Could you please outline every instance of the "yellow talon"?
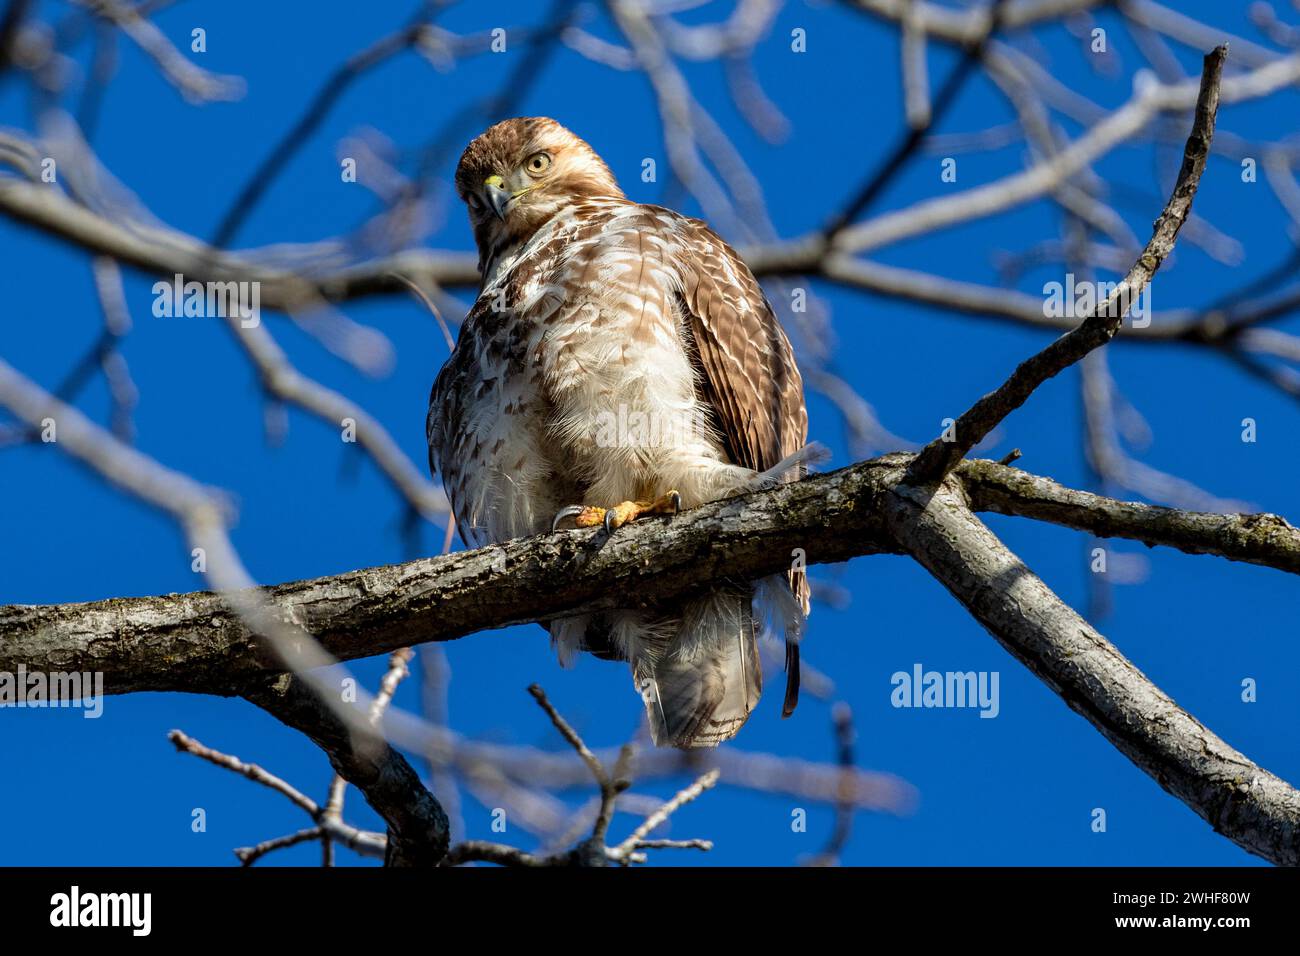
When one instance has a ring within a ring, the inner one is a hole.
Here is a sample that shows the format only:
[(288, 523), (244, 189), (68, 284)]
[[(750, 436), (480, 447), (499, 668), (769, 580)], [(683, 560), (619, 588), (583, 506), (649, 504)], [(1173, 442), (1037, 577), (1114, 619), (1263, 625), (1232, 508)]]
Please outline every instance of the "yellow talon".
[(575, 523), (579, 528), (594, 527), (603, 523), (606, 511), (606, 509), (595, 506), (585, 506), (578, 514), (575, 519)]
[(646, 514), (677, 514), (681, 507), (681, 495), (674, 488), (653, 501), (625, 501), (608, 509), (596, 506), (585, 506), (575, 516), (575, 524), (580, 528), (595, 527), (603, 524), (607, 532), (611, 531)]

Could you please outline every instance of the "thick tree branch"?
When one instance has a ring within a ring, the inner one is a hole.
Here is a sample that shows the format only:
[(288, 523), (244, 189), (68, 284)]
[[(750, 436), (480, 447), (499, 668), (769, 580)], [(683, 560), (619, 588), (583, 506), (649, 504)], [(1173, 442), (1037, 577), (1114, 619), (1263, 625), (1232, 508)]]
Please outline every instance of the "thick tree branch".
[[(725, 576), (755, 578), (789, 569), (794, 549), (802, 549), (810, 562), (832, 562), (893, 547), (883, 535), (877, 500), (883, 468), (868, 464), (743, 498), (709, 504), (669, 521), (652, 520), (619, 530), (612, 538), (588, 531), (561, 532), (445, 556), (281, 585), (261, 592), (267, 606), (312, 634), (331, 655), (347, 661), (419, 643), (457, 638), (476, 631), (603, 607), (625, 606), (633, 595), (664, 601), (692, 593)], [(107, 693), (153, 690), (237, 694), (253, 679), (283, 668), (218, 594), (198, 592), (147, 598), (128, 598), (61, 606), (0, 608), (0, 666), (101, 671)]]
[[(860, 555), (898, 551), (880, 516), (899, 463), (908, 464), (913, 456), (893, 455), (744, 497), (708, 504), (668, 521), (653, 520), (626, 527), (607, 540), (602, 532), (566, 531), (455, 554), (283, 584), (262, 590), (268, 608), (312, 634), (332, 656), (347, 661), (419, 643), (454, 639), (482, 630), (628, 603), (630, 594), (669, 600), (691, 594), (724, 577), (752, 579), (788, 569), (794, 549), (802, 549), (808, 563), (836, 562)], [(0, 669), (89, 670), (103, 672), (105, 692), (182, 691), (231, 695), (284, 667), (216, 593), (197, 592), (64, 605), (0, 606)], [(1046, 479), (988, 462), (968, 462), (960, 471), (978, 508), (1039, 518), (1103, 534), (1295, 571), (1300, 532), (1275, 515), (1223, 516), (1148, 507), (1066, 489)]]
[(407, 867), (436, 865), (445, 857), (449, 844), (449, 821), (444, 811), (403, 756), (375, 734), (358, 733), (343, 722), (333, 710), (322, 703), (312, 689), (296, 676), (285, 675), (250, 685), (242, 695), (285, 724), (301, 731), (326, 752), (335, 771), (357, 787), (388, 826), (385, 865)]
[(1223, 514), (1187, 511), (1123, 501), (1065, 487), (1047, 478), (985, 460), (963, 462), (958, 471), (974, 510), (1033, 518), (1092, 533), (1099, 538), (1122, 538), (1136, 540), (1149, 546), (1164, 545), (1192, 554), (1211, 554), (1300, 575), (1300, 531), (1276, 514)]
[(1089, 624), (1063, 602), (983, 525), (967, 507), (960, 484), (952, 480), (937, 487), (913, 488), (901, 484), (887, 500), (889, 526), (915, 559), (934, 575), (1002, 645), (1154, 780), (1239, 846), (1280, 865), (1300, 865), (1300, 792), (1230, 747), (1169, 698)]

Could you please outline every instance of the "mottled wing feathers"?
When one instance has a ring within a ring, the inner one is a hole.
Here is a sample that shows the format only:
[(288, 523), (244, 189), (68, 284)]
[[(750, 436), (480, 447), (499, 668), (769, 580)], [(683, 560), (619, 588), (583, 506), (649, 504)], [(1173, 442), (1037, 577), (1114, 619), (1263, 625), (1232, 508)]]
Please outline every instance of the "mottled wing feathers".
[[(731, 247), (698, 220), (686, 220), (687, 245), (693, 253), (682, 294), (691, 340), (688, 344), (701, 372), (705, 397), (717, 413), (719, 425), (736, 463), (763, 473), (803, 447), (807, 440), (807, 417), (801, 379), (789, 341), (755, 278)], [(783, 715), (790, 716), (798, 700), (800, 666), (797, 635), (787, 634), (786, 657), (787, 681)], [(788, 584), (804, 615), (809, 610), (809, 588), (805, 573), (791, 571)]]
[(687, 245), (693, 253), (683, 292), (683, 303), (689, 319), (694, 355), (703, 374), (705, 393), (719, 414), (720, 424), (736, 463), (757, 471), (766, 471), (805, 445), (807, 436), (807, 418), (801, 380), (790, 344), (756, 280), (735, 252), (702, 222), (687, 220)]

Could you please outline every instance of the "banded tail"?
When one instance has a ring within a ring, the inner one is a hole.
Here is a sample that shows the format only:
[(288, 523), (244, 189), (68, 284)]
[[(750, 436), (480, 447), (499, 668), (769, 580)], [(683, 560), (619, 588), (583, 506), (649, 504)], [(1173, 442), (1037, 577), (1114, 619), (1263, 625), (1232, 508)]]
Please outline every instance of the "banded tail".
[(632, 657), (633, 678), (645, 702), (654, 744), (686, 749), (715, 746), (737, 734), (761, 696), (762, 673), (757, 644), (757, 625), (752, 613), (752, 594), (748, 591), (718, 591), (687, 606), (677, 638), (662, 654), (649, 653)]

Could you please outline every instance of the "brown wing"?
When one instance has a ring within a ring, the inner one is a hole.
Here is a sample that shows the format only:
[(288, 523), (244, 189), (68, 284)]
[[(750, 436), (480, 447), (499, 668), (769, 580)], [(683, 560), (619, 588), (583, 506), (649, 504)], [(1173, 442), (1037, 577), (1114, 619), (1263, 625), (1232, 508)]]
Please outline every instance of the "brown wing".
[[(715, 410), (734, 462), (757, 471), (767, 471), (807, 443), (807, 415), (801, 378), (790, 343), (754, 276), (733, 249), (699, 220), (682, 220), (686, 243), (692, 254), (683, 270), (682, 300), (691, 341), (687, 345), (700, 372), (706, 399)], [(783, 712), (787, 717), (797, 704), (799, 681), (798, 642), (786, 640), (787, 689)], [(790, 588), (806, 615), (809, 605), (809, 589), (805, 574), (793, 570), (789, 576)]]
[(807, 444), (807, 418), (801, 378), (788, 339), (755, 278), (733, 249), (701, 222), (686, 219), (687, 242), (692, 252), (682, 297), (689, 324), (695, 361), (702, 372), (706, 395), (716, 410), (734, 462), (757, 471), (765, 471)]

